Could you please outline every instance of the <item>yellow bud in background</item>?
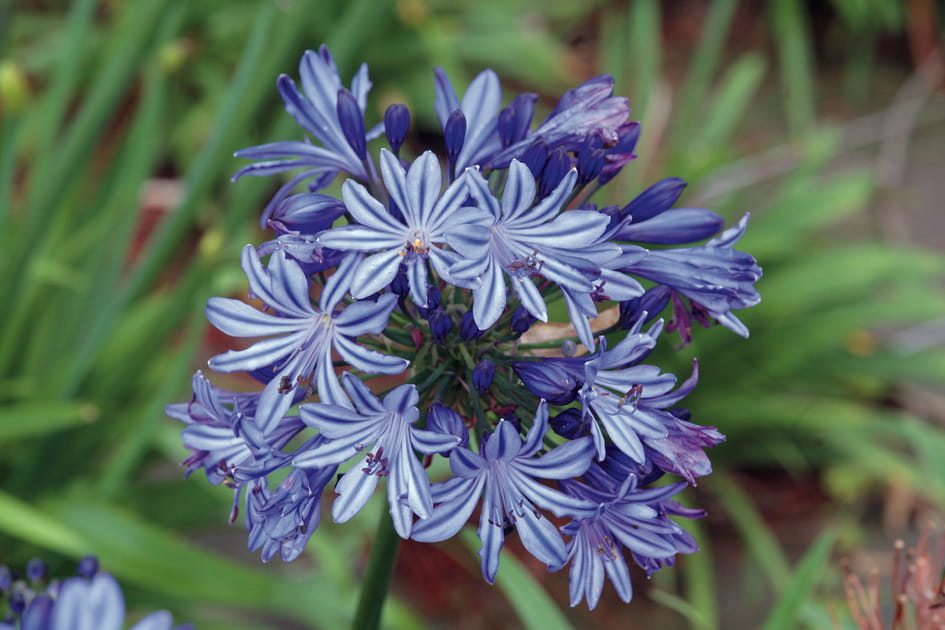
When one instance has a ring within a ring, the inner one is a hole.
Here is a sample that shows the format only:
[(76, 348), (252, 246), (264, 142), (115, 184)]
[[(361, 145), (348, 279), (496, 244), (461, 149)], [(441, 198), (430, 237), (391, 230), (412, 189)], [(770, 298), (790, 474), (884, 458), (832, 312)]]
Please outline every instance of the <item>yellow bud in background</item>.
[(19, 66), (12, 60), (1, 60), (0, 65), (0, 111), (8, 115), (17, 113), (24, 110), (30, 99), (29, 85), (25, 74)]

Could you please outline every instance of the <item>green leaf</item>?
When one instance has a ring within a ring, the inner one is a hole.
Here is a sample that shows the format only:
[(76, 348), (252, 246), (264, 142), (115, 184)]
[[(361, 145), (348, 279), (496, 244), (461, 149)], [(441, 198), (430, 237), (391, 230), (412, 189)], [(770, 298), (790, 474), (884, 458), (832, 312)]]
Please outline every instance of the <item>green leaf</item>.
[(21, 402), (8, 404), (0, 409), (0, 444), (63, 430), (70, 427), (95, 421), (99, 415), (99, 410), (95, 405), (87, 402), (70, 400), (29, 400)]
[(802, 615), (803, 604), (811, 597), (816, 586), (825, 572), (836, 535), (836, 531), (828, 530), (819, 536), (800, 560), (784, 592), (765, 621), (762, 630), (792, 630), (797, 628)]
[[(73, 540), (83, 541), (81, 554), (97, 554), (103, 565), (118, 576), (149, 590), (197, 603), (226, 605), (246, 609), (262, 609), (291, 614), (301, 619), (317, 619), (326, 629), (343, 625), (350, 612), (350, 598), (342, 597), (332, 585), (316, 574), (306, 574), (304, 582), (279, 578), (266, 571), (246, 567), (178, 539), (166, 531), (114, 505), (76, 496), (48, 500), (44, 504), (50, 515), (72, 534)], [(75, 544), (66, 549), (58, 548), (72, 553)]]
[[(572, 630), (572, 627), (554, 601), (514, 555), (507, 552), (502, 556), (502, 565), (496, 577), (496, 584), (509, 601), (519, 618), (523, 627), (529, 630)], [(482, 544), (472, 528), (464, 528), (461, 533), (462, 540), (470, 550), (476, 552)]]
[(743, 55), (730, 66), (709, 108), (696, 143), (705, 150), (718, 152), (725, 145), (730, 144), (733, 132), (742, 120), (750, 102), (760, 85), (765, 73), (765, 61), (759, 54), (751, 52)]
[(771, 530), (765, 523), (747, 495), (728, 475), (722, 472), (717, 472), (711, 477), (710, 486), (722, 502), (752, 554), (762, 567), (772, 586), (779, 592), (783, 591), (789, 572), (789, 564), (779, 542)]

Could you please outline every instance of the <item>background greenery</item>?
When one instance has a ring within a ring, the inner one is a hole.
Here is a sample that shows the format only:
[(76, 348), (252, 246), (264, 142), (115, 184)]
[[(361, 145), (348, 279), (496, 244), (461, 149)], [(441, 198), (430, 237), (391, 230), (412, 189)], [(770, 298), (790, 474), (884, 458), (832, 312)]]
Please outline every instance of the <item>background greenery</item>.
[(302, 558), (291, 566), (263, 565), (246, 550), (242, 526), (225, 526), (231, 496), (199, 479), (181, 479), (179, 426), (163, 417), (163, 405), (188, 397), (189, 375), (226, 342), (208, 332), (202, 312), (206, 297), (244, 292), (237, 254), (245, 242), (259, 242), (255, 218), (273, 183), (249, 178), (229, 185), (236, 148), (298, 135), (273, 89), (278, 73), (294, 74), (301, 51), (328, 43), (345, 78), (367, 60), (374, 83), (369, 116), (378, 119), (388, 103), (404, 102), (414, 111), (416, 136), (433, 129), (431, 68), (442, 65), (460, 86), (485, 66), (496, 69), (509, 89), (539, 91), (548, 107), (559, 92), (598, 72), (611, 72), (645, 127), (639, 155), (599, 201), (623, 204), (659, 177), (682, 176), (691, 183), (682, 203), (712, 207), (732, 221), (750, 209), (753, 221), (741, 245), (763, 265), (762, 304), (744, 315), (753, 337), (746, 342), (719, 328), (696, 331), (696, 342), (677, 358), (667, 338), (661, 359), (684, 374), (690, 355), (700, 357), (702, 383), (688, 401), (697, 421), (717, 425), (730, 439), (711, 454), (717, 471), (688, 498), (712, 513), (693, 527), (705, 549), (640, 585), (629, 607), (606, 597), (596, 613), (566, 609), (566, 575), (551, 576), (506, 552), (496, 589), (479, 584), (473, 552), (462, 544), (405, 548), (385, 621), (392, 628), (570, 627), (763, 628), (831, 627), (830, 607), (842, 613), (836, 557), (868, 546), (874, 534), (905, 534), (921, 518), (945, 509), (943, 295), (942, 225), (921, 204), (940, 195), (945, 125), (942, 92), (942, 2), (877, 0), (664, 3), (648, 0), (548, 4), (534, 0), (339, 0), (271, 2), (142, 0), (0, 2), (0, 395), (0, 561), (16, 567), (41, 554), (62, 574), (90, 552), (122, 580), (134, 610), (168, 609), (201, 629), (338, 628), (349, 620), (374, 518), (368, 513), (341, 528), (325, 523)]

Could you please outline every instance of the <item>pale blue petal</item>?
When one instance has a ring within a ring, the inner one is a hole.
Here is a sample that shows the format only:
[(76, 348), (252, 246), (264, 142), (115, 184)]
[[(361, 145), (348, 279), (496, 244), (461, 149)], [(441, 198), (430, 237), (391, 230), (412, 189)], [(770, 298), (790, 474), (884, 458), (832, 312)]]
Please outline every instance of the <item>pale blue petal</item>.
[(334, 521), (338, 523), (346, 522), (356, 515), (368, 501), (375, 490), (379, 479), (377, 475), (363, 473), (361, 468), (367, 466), (366, 458), (342, 476), (335, 489), (338, 494), (332, 505), (332, 516)]
[(509, 166), (508, 177), (501, 202), (502, 212), (501, 222), (509, 225), (510, 229), (514, 224), (515, 220), (530, 210), (536, 194), (535, 180), (530, 171), (525, 165), (517, 160), (513, 160)]
[(344, 297), (350, 287), (353, 271), (362, 258), (357, 254), (349, 254), (342, 259), (334, 273), (327, 279), (319, 299), (319, 303), (324, 313), (331, 314), (337, 305)]
[(505, 420), (500, 420), (493, 433), (486, 442), (482, 449), (482, 454), (487, 461), (511, 461), (517, 457), (522, 447), (522, 440), (517, 430), (513, 424)]
[(474, 301), (473, 305), (474, 321), (481, 330), (485, 330), (492, 326), (501, 316), (505, 309), (507, 292), (504, 275), (496, 262), (490, 256), (488, 265), (482, 275), (482, 286), (473, 290)]
[(494, 583), (499, 564), (500, 551), (504, 543), (504, 523), (493, 521), (494, 517), (500, 514), (501, 507), (495, 492), (491, 487), (487, 487), (483, 495), (482, 506), (478, 534), (482, 544), (478, 553), (481, 559), (481, 570), (484, 578), (490, 585)]
[(366, 252), (384, 249), (402, 247), (405, 241), (402, 230), (396, 231), (385, 228), (366, 227), (361, 225), (348, 225), (329, 230), (318, 235), (317, 240), (318, 245), (333, 249)]
[(435, 155), (431, 151), (426, 151), (410, 165), (406, 178), (407, 197), (415, 222), (414, 226), (430, 226), (429, 220), (442, 188), (442, 175), (440, 165)]
[(567, 561), (567, 552), (564, 542), (553, 523), (539, 513), (534, 512), (526, 508), (522, 512), (516, 521), (516, 528), (523, 545), (533, 556), (546, 565), (560, 565)]
[(533, 209), (525, 215), (518, 218), (514, 223), (516, 228), (522, 228), (540, 225), (550, 220), (559, 213), (560, 209), (572, 192), (577, 179), (577, 170), (572, 168), (550, 194), (535, 205)]
[(353, 337), (364, 334), (377, 334), (383, 331), (387, 325), (391, 312), (396, 304), (396, 296), (392, 294), (382, 294), (376, 301), (364, 300), (348, 305), (340, 314), (336, 315), (333, 321), (336, 330), (342, 335)]
[(299, 411), (300, 418), (307, 426), (325, 431), (326, 437), (338, 437), (343, 435), (352, 428), (352, 423), (364, 421), (364, 416), (356, 411), (340, 405), (325, 403), (300, 404)]
[(416, 218), (413, 214), (410, 204), (405, 171), (398, 158), (391, 152), (385, 149), (380, 149), (380, 165), (384, 183), (387, 188), (392, 201), (401, 211), (405, 218), (407, 226), (416, 227)]
[[(387, 233), (405, 227), (393, 217), (385, 206), (371, 195), (363, 185), (349, 179), (342, 186), (342, 197), (346, 207), (357, 223), (370, 228)], [(383, 163), (383, 156), (386, 152), (382, 150), (382, 165)]]
[(455, 448), (461, 440), (458, 436), (421, 429), (416, 428), (412, 428), (410, 432), (410, 438), (413, 448), (422, 453), (427, 454), (445, 454)]
[(565, 443), (554, 448), (547, 453), (538, 458), (520, 458), (515, 461), (515, 467), (530, 476), (547, 479), (563, 479), (578, 477), (585, 473), (591, 462), (595, 450), (590, 437), (583, 437)]
[(485, 459), (480, 455), (466, 448), (455, 448), (450, 455), (450, 467), (452, 471), (457, 477), (469, 479), (479, 477), (488, 464)]
[(249, 371), (264, 367), (271, 366), (298, 349), (310, 335), (310, 331), (303, 330), (289, 335), (262, 340), (245, 349), (237, 351), (230, 350), (225, 353), (212, 357), (209, 361), (209, 366), (213, 369), (220, 372)]
[(362, 380), (350, 373), (346, 372), (343, 377), (345, 390), (360, 412), (365, 415), (386, 413), (386, 410), (381, 402), (373, 393)]
[(418, 307), (425, 308), (427, 303), (427, 296), (428, 292), (427, 283), (428, 276), (425, 259), (416, 257), (407, 262), (407, 275), (411, 298)]
[[(448, 539), (454, 535), (467, 523), (479, 500), (484, 483), (484, 478), (480, 477), (472, 480), (453, 478), (448, 483), (458, 480), (454, 485), (454, 498), (444, 502), (434, 508), (429, 518), (418, 521), (412, 526), (411, 537), (420, 542), (437, 542)], [(437, 486), (443, 484), (435, 484), (434, 493)]]
[(389, 286), (396, 274), (402, 259), (401, 250), (394, 249), (378, 253), (367, 257), (361, 261), (353, 275), (351, 293), (354, 298), (363, 299)]
[(309, 326), (310, 322), (304, 319), (279, 317), (266, 314), (241, 301), (229, 298), (213, 297), (208, 299), (205, 311), (208, 321), (225, 334), (236, 337), (253, 337), (266, 336), (297, 331), (301, 328)]
[(354, 367), (364, 372), (374, 374), (400, 374), (409, 365), (409, 361), (403, 358), (383, 354), (377, 351), (368, 349), (347, 338), (338, 336), (334, 340), (335, 348), (345, 361)]
[(512, 285), (522, 304), (530, 314), (543, 322), (548, 322), (547, 308), (541, 295), (537, 288), (529, 278), (513, 278)]

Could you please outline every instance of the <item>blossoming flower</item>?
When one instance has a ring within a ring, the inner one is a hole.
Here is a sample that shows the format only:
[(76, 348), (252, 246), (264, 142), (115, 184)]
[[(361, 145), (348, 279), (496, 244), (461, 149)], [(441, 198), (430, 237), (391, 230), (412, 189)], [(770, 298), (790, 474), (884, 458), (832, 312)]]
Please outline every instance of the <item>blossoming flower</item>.
[[(692, 321), (717, 321), (743, 335), (748, 332), (732, 312), (756, 304), (760, 269), (752, 257), (734, 249), (748, 219), (716, 236), (723, 220), (708, 208), (674, 208), (685, 183), (673, 177), (659, 181), (626, 205), (600, 208), (586, 199), (634, 159), (641, 126), (630, 119), (627, 99), (613, 95), (613, 79), (602, 74), (568, 91), (544, 120), (535, 125), (537, 95), (520, 93), (505, 108), (497, 74), (487, 69), (476, 77), (460, 99), (443, 70), (435, 70), (435, 111), (443, 133), (441, 156), (407, 141), (411, 115), (404, 105), (392, 104), (371, 132), (366, 118), (367, 68), (363, 66), (345, 90), (327, 48), (301, 59), (301, 90), (285, 76), (277, 84), (287, 109), (316, 141), (263, 144), (237, 154), (257, 160), (236, 174), (264, 175), (299, 169), (262, 211), (262, 224), (275, 235), (257, 248), (246, 246), (241, 257), (252, 297), (262, 301), (262, 311), (230, 298), (211, 298), (207, 318), (228, 335), (254, 339), (247, 347), (212, 357), (209, 367), (224, 372), (245, 371), (265, 385), (257, 392), (234, 393), (214, 388), (198, 371), (192, 402), (168, 406), (168, 414), (186, 423), (181, 437), (191, 452), (184, 465), (234, 489), (233, 520), (243, 504), (250, 545), (264, 560), (297, 558), (319, 525), (322, 503), (330, 500), (332, 518), (341, 524), (356, 516), (385, 478), (390, 534), (430, 543), (454, 536), (477, 511), (483, 578), (494, 582), (505, 537), (516, 534), (530, 553), (554, 571), (570, 563), (571, 602), (596, 606), (607, 576), (623, 600), (631, 599), (628, 557), (648, 574), (673, 563), (676, 554), (696, 551), (695, 541), (671, 517), (699, 517), (670, 498), (712, 470), (706, 450), (725, 439), (714, 427), (698, 425), (678, 403), (697, 385), (698, 369), (682, 382), (648, 361), (664, 327), (660, 313), (670, 303), (674, 314), (668, 325), (688, 340)], [(533, 324), (552, 320), (556, 300), (575, 329), (567, 338), (535, 343)], [(605, 331), (591, 330), (600, 310), (620, 303), (620, 320)], [(425, 467), (448, 456), (450, 476), (431, 482)], [(348, 174), (339, 197), (318, 191), (339, 173)], [(360, 373), (399, 375), (370, 388)], [(389, 147), (374, 155), (367, 143), (383, 133)], [(652, 486), (665, 473), (684, 481)], [(308, 178), (309, 192), (290, 193)], [(578, 340), (592, 353), (577, 353)], [(549, 514), (566, 521), (560, 529)]]
[[(9, 570), (0, 565), (0, 576), (5, 574), (9, 580), (0, 579), (0, 602), (8, 594), (11, 612), (8, 618), (0, 622), (0, 630), (123, 630), (125, 619), (125, 606), (122, 591), (114, 577), (98, 570), (98, 562), (91, 557), (83, 560), (79, 566), (79, 576), (51, 582), (46, 588), (42, 588), (43, 575), (30, 575), (29, 582), (13, 581)], [(172, 617), (167, 611), (158, 611), (147, 616), (132, 626), (129, 630), (172, 630)], [(174, 630), (193, 630), (193, 626), (186, 624), (174, 628)]]
[(481, 495), (483, 500), (479, 527), (481, 567), (484, 578), (490, 583), (494, 583), (506, 527), (515, 527), (527, 551), (549, 566), (564, 563), (566, 551), (564, 543), (553, 524), (539, 510), (546, 509), (558, 516), (590, 516), (597, 507), (592, 503), (571, 498), (540, 483), (536, 479), (563, 479), (581, 475), (590, 464), (593, 447), (589, 439), (578, 439), (557, 447), (539, 457), (533, 457), (542, 446), (542, 439), (547, 430), (548, 412), (544, 400), (538, 406), (534, 423), (523, 441), (511, 423), (500, 419), (494, 433), (485, 438), (478, 454), (465, 448), (456, 448), (450, 456), (451, 468), (456, 477), (435, 486), (432, 499), (439, 504), (428, 518), (415, 524), (411, 535), (415, 540), (426, 542), (443, 540), (456, 534), (469, 518)]
[(319, 243), (332, 248), (360, 252), (378, 252), (364, 258), (353, 269), (349, 280), (354, 298), (366, 297), (388, 286), (393, 280), (401, 264), (406, 265), (411, 297), (418, 306), (425, 307), (427, 298), (427, 260), (441, 277), (449, 277), (449, 267), (458, 261), (456, 254), (442, 247), (450, 234), (460, 235), (469, 231), (472, 225), (488, 221), (490, 217), (483, 211), (472, 207), (462, 208), (467, 197), (465, 179), (456, 181), (441, 195), (442, 178), (440, 166), (434, 154), (426, 151), (406, 172), (392, 153), (381, 150), (381, 170), (392, 201), (403, 215), (403, 221), (392, 213), (362, 186), (349, 180), (343, 187), (343, 196), (346, 206), (356, 223), (322, 233), (318, 238)]
[(301, 127), (317, 139), (323, 146), (317, 146), (308, 141), (283, 141), (264, 144), (236, 152), (236, 157), (258, 160), (239, 170), (233, 177), (233, 181), (245, 175), (264, 176), (301, 168), (306, 169), (282, 187), (266, 207), (261, 219), (261, 226), (265, 228), (274, 209), (300, 182), (313, 177), (317, 178), (311, 189), (318, 190), (329, 184), (339, 172), (347, 173), (364, 181), (368, 181), (366, 143), (384, 133), (382, 124), (366, 133), (363, 118), (371, 85), (366, 64), (362, 65), (352, 82), (350, 91), (342, 86), (336, 65), (327, 47), (323, 45), (317, 53), (310, 50), (303, 55), (299, 68), (302, 85), (302, 93), (288, 75), (280, 75), (277, 85), (287, 111)]
[(406, 539), (410, 534), (412, 513), (426, 519), (431, 513), (432, 503), (428, 478), (417, 457), (417, 452), (429, 455), (449, 451), (460, 442), (460, 438), (450, 434), (438, 433), (412, 426), (419, 418), (417, 388), (409, 384), (394, 388), (381, 402), (358, 378), (345, 374), (345, 389), (355, 403), (357, 411), (338, 405), (323, 403), (303, 405), (300, 410), (304, 423), (318, 429), (327, 440), (306, 449), (295, 457), (293, 464), (302, 468), (338, 465), (357, 456), (361, 461), (342, 476), (335, 489), (339, 496), (332, 505), (332, 516), (336, 522), (346, 522), (361, 509), (373, 493), (381, 477), (386, 477), (390, 512), (397, 532)]
[[(672, 558), (678, 553), (687, 553), (697, 550), (688, 544), (691, 537), (666, 515), (676, 504), (667, 500), (685, 488), (685, 482), (647, 489), (638, 488), (638, 476), (630, 474), (619, 486), (605, 474), (597, 472), (590, 483), (568, 480), (560, 482), (567, 494), (598, 504), (598, 510), (593, 516), (572, 521), (563, 527), (564, 534), (572, 536), (568, 546), (568, 556), (571, 566), (569, 578), (571, 606), (575, 606), (585, 599), (589, 609), (595, 608), (602, 593), (604, 576), (608, 578), (623, 601), (630, 602), (632, 595), (632, 585), (623, 550), (629, 550), (634, 558), (659, 559)], [(559, 570), (563, 563), (551, 570)], [(654, 566), (649, 561), (647, 567)]]
[(251, 336), (278, 335), (239, 351), (229, 351), (210, 360), (210, 368), (224, 372), (251, 370), (272, 365), (279, 369), (263, 390), (257, 405), (256, 422), (264, 433), (272, 432), (293, 402), (293, 394), (300, 385), (314, 377), (317, 389), (322, 399), (344, 403), (345, 399), (330, 361), (333, 348), (353, 366), (366, 372), (396, 374), (406, 368), (407, 360), (366, 349), (349, 339), (358, 335), (378, 333), (385, 327), (395, 301), (392, 295), (381, 296), (376, 302), (362, 301), (350, 305), (337, 314), (335, 310), (347, 290), (345, 264), (326, 285), (320, 300), (321, 311), (312, 307), (309, 296), (309, 281), (295, 262), (279, 250), (271, 256), (268, 270), (263, 268), (253, 247), (247, 245), (243, 251), (243, 268), (249, 279), (251, 292), (277, 313), (271, 316), (231, 298), (211, 298), (207, 305), (207, 318), (220, 330), (232, 336)]

